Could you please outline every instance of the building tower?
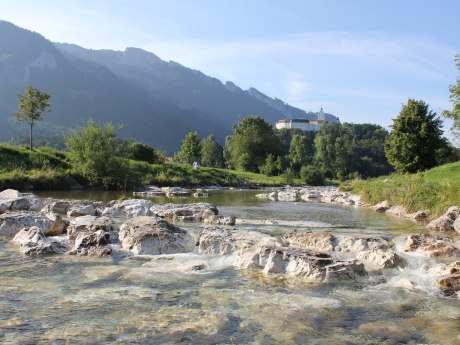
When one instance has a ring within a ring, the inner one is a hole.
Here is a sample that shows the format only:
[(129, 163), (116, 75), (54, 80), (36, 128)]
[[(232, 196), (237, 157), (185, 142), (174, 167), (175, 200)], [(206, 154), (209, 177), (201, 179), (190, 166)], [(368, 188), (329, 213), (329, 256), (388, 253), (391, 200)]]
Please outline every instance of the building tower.
[(327, 122), (326, 121), (325, 113), (324, 112), (322, 107), (321, 106), (321, 110), (318, 112), (317, 117), (318, 122), (323, 123)]

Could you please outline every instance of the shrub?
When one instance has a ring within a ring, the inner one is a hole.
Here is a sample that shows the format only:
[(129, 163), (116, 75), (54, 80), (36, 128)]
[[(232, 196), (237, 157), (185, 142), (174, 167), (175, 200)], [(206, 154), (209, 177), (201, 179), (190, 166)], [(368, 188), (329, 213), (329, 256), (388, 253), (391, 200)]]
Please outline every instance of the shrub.
[(324, 185), (325, 176), (324, 175), (320, 169), (315, 166), (311, 165), (306, 165), (308, 166), (302, 166), (301, 170), (300, 171), (300, 176), (303, 181), (308, 185), (315, 186), (319, 186)]

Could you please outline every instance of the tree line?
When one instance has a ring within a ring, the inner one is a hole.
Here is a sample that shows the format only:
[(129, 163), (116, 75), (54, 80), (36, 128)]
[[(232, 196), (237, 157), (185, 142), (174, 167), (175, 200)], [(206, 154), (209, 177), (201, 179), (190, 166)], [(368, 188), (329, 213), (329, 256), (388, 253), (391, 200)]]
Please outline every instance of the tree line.
[[(393, 122), (390, 133), (380, 125), (340, 123), (325, 124), (318, 133), (284, 129), (277, 130), (259, 116), (242, 118), (233, 128), (233, 134), (227, 137), (222, 147), (212, 135), (200, 140), (197, 132), (191, 132), (186, 135), (179, 150), (173, 156), (173, 162), (187, 164), (198, 163), (203, 166), (215, 168), (226, 168), (261, 173), (268, 176), (284, 175), (288, 181), (300, 177), (308, 184), (322, 184), (325, 178), (342, 180), (380, 176), (395, 171), (402, 173), (412, 173), (424, 170), (459, 159), (459, 151), (442, 136), (441, 120), (423, 100), (409, 99)], [(117, 138), (118, 129), (110, 123), (100, 126), (90, 119), (86, 127), (74, 131), (66, 137), (65, 142), (75, 169), (92, 184), (109, 188), (120, 184), (123, 176), (127, 176), (127, 158), (153, 163), (164, 163), (165, 154), (147, 145), (134, 141), (121, 140)], [(33, 128), (51, 109), (50, 103), (51, 95), (27, 85), (24, 95), (18, 95), (18, 111), (14, 114), (17, 120), (28, 124), (30, 131), (29, 148), (33, 149)], [(453, 133), (458, 136), (460, 125), (460, 75), (456, 84), (449, 87), (453, 109), (443, 111), (443, 115), (454, 120)], [(460, 70), (460, 54), (455, 60)]]

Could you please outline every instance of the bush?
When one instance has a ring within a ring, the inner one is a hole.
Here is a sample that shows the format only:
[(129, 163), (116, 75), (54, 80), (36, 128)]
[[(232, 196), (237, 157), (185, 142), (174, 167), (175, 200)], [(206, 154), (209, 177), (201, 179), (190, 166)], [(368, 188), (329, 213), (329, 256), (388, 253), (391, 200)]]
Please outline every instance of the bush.
[(111, 123), (108, 123), (103, 126), (98, 126), (93, 120), (89, 120), (87, 126), (75, 131), (64, 140), (70, 152), (69, 156), (74, 172), (83, 177), (89, 185), (97, 186), (101, 186), (107, 189), (116, 188), (121, 189), (126, 183), (128, 175), (128, 161), (119, 157), (122, 153), (122, 145), (121, 141), (117, 139), (117, 131)]
[(308, 165), (306, 166), (302, 166), (301, 170), (300, 171), (300, 176), (303, 181), (308, 185), (313, 186), (319, 186), (324, 185), (325, 180), (325, 176), (324, 175), (320, 169), (312, 165)]
[(165, 158), (165, 154), (160, 151), (153, 148), (148, 145), (134, 141), (129, 142), (127, 149), (127, 158), (134, 160), (147, 162), (151, 164), (159, 164), (164, 163)]

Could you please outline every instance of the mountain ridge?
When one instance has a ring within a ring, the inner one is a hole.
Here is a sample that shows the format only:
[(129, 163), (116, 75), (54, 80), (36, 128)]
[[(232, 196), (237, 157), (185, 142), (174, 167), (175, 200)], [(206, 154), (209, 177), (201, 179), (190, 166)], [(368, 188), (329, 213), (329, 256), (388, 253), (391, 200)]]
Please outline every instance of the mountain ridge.
[(224, 83), (197, 70), (193, 70), (173, 61), (165, 61), (154, 54), (138, 48), (129, 47), (122, 51), (105, 49), (93, 50), (67, 43), (54, 43), (37, 33), (22, 29), (9, 22), (0, 21), (0, 140), (26, 133), (10, 114), (17, 109), (17, 94), (22, 93), (27, 83), (52, 94), (52, 112), (37, 126), (36, 135), (64, 133), (70, 128), (83, 125), (89, 117), (100, 123), (109, 121), (124, 124), (121, 137), (136, 139), (171, 153), (177, 150), (186, 132), (197, 130), (202, 137), (213, 133), (221, 144), (231, 132), (233, 125), (245, 116), (259, 115), (272, 124), (282, 118), (313, 118), (315, 114), (293, 107), (279, 99), (271, 98), (254, 88), (243, 90), (232, 82)]

